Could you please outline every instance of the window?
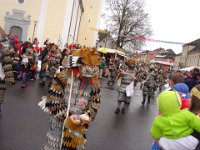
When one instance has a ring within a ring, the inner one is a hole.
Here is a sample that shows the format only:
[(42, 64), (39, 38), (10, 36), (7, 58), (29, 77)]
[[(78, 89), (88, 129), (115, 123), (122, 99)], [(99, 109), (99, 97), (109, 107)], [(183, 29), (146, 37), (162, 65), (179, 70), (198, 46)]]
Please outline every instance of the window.
[(89, 22), (90, 24), (90, 20), (89, 18)]
[(24, 2), (24, 0), (18, 0), (18, 3), (23, 4)]
[(87, 38), (85, 36), (85, 40), (87, 40)]

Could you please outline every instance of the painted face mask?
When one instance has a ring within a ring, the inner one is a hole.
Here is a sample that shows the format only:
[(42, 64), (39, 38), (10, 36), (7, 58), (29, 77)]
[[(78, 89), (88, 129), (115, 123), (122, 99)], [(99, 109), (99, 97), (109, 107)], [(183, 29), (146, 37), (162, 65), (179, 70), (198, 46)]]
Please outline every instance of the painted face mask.
[(85, 77), (89, 77), (98, 76), (99, 74), (99, 67), (97, 66), (90, 66), (84, 65), (86, 66), (81, 66), (81, 75)]

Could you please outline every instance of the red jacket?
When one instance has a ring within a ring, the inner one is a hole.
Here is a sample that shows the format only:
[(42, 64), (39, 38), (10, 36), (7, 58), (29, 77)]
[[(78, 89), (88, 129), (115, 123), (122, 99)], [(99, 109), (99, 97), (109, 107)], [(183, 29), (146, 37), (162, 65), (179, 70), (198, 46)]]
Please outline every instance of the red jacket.
[(185, 109), (190, 108), (190, 106), (188, 102), (188, 100), (183, 97), (182, 96), (181, 101), (182, 101), (181, 110)]

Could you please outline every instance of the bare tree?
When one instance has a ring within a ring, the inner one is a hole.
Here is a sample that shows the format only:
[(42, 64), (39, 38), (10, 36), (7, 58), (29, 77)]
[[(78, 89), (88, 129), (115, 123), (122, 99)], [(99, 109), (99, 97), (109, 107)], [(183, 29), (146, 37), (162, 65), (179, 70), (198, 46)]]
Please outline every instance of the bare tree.
[(107, 29), (111, 34), (116, 43), (117, 47), (124, 48), (124, 46), (132, 47), (136, 47), (135, 46), (139, 48), (142, 44), (145, 44), (143, 42), (139, 42), (134, 40), (133, 37), (147, 37), (151, 35), (151, 31), (148, 19), (148, 14), (144, 12), (144, 4), (142, 0), (107, 0), (108, 3), (107, 14), (108, 21), (106, 21), (107, 27)]

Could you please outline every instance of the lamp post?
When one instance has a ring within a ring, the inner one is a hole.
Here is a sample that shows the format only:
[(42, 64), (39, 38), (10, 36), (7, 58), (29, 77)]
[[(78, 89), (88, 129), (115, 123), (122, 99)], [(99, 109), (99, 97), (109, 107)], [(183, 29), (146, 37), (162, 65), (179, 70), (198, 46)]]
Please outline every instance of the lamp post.
[(34, 26), (32, 38), (32, 43), (34, 41), (34, 37), (35, 31), (38, 21), (34, 20)]

